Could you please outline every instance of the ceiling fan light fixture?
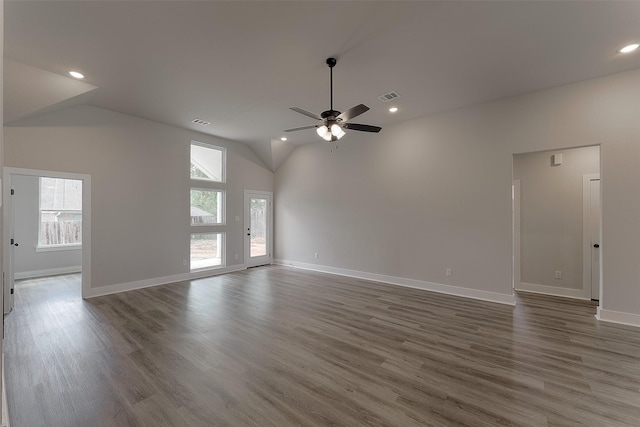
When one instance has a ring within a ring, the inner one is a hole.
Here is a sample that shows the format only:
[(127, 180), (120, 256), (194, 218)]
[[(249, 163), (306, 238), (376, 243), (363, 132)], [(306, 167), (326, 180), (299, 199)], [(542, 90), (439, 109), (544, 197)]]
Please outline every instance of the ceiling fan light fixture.
[(344, 130), (337, 124), (333, 124), (331, 127), (331, 133), (338, 139), (342, 138), (345, 134)]
[(326, 134), (330, 133), (329, 132), (328, 128), (326, 125), (322, 125), (317, 128), (317, 133), (320, 137), (324, 138)]

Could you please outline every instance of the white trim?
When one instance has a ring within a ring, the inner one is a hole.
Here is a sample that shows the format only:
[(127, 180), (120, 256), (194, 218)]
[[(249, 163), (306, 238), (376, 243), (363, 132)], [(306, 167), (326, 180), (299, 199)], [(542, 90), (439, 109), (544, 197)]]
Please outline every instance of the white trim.
[(556, 287), (552, 286), (538, 284), (534, 284), (521, 282), (516, 288), (517, 291), (542, 294), (563, 297), (585, 300), (590, 300), (590, 289), (580, 289)]
[(640, 327), (640, 315), (631, 313), (621, 312), (609, 310), (605, 310), (600, 307), (597, 308), (597, 313), (595, 316), (597, 320), (605, 322), (620, 324), (637, 327)]
[(515, 306), (516, 303), (514, 294), (504, 294), (455, 286), (385, 275), (332, 267), (314, 264), (302, 263), (287, 260), (277, 259), (273, 263), (279, 265), (309, 270), (379, 282), (392, 285), (407, 287), (462, 297)]
[(196, 272), (209, 270), (213, 269), (224, 268), (226, 265), (226, 231), (194, 231), (192, 230), (190, 234), (190, 243), (194, 234), (214, 234), (218, 236), (217, 239), (218, 240), (217, 247), (219, 256), (214, 258), (221, 260), (219, 265), (208, 266), (193, 268), (191, 266), (191, 262), (189, 259), (189, 264), (190, 272)]
[(82, 244), (76, 244), (59, 245), (37, 246), (35, 248), (35, 252), (52, 252), (59, 251), (82, 250)]
[[(244, 242), (243, 248), (244, 258), (244, 262), (247, 267), (252, 267), (264, 265), (269, 265), (274, 263), (273, 254), (273, 219), (274, 215), (273, 202), (273, 192), (257, 190), (250, 190), (244, 189), (244, 226), (243, 230)], [(267, 198), (268, 208), (267, 239), (267, 256), (256, 257), (252, 260), (250, 253), (250, 237), (247, 240), (245, 230), (250, 230), (251, 224), (250, 199), (253, 196)]]
[[(190, 186), (190, 194), (193, 190), (197, 191), (216, 192), (220, 194), (220, 198), (217, 204), (217, 210), (216, 214), (219, 218), (220, 222), (216, 223), (200, 223), (196, 224), (190, 223), (190, 227), (219, 227), (227, 225), (226, 222), (226, 190), (222, 189), (206, 188), (202, 187), (198, 187)], [(191, 220), (191, 214), (190, 217)]]
[(201, 142), (195, 140), (191, 140), (189, 149), (190, 155), (190, 164), (191, 162), (191, 146), (194, 145), (209, 149), (220, 151), (222, 153), (221, 158), (221, 180), (217, 180), (210, 178), (194, 177), (190, 177), (191, 180), (214, 183), (225, 184), (226, 182), (226, 176), (227, 148), (219, 146), (213, 144)]
[(64, 274), (77, 273), (82, 272), (82, 266), (71, 266), (67, 267), (64, 267), (22, 272), (14, 272), (14, 278), (15, 280), (34, 278), (52, 276)]
[(184, 281), (192, 280), (245, 270), (247, 268), (243, 265), (234, 265), (232, 266), (205, 270), (201, 270), (193, 272), (155, 278), (147, 279), (131, 282), (92, 288), (83, 298), (90, 298), (112, 294), (162, 285)]
[(521, 282), (521, 205), (520, 200), (521, 188), (520, 179), (512, 179), (512, 241), (513, 273), (512, 288), (517, 289)]

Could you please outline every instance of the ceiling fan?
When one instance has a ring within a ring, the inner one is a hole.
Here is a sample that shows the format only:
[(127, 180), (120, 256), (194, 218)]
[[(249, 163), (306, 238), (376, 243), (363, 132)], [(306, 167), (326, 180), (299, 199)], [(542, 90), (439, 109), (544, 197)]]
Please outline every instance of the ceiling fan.
[(332, 71), (338, 60), (332, 57), (325, 60), (330, 69), (330, 109), (318, 115), (298, 107), (290, 107), (290, 109), (301, 114), (322, 122), (322, 124), (294, 128), (285, 130), (284, 132), (290, 132), (314, 128), (316, 128), (318, 135), (328, 142), (333, 142), (338, 140), (345, 135), (344, 129), (376, 133), (381, 131), (381, 127), (362, 124), (348, 123), (349, 120), (358, 116), (369, 110), (364, 104), (360, 104), (342, 112), (333, 109), (333, 76)]

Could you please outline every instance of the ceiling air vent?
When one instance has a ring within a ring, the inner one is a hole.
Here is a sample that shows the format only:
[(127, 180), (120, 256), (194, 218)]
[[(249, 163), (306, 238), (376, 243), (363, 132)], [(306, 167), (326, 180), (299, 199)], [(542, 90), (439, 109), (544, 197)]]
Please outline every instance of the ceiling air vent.
[(378, 99), (383, 102), (387, 102), (395, 99), (401, 96), (397, 93), (398, 92), (392, 91), (385, 94), (378, 96)]
[(201, 119), (195, 119), (191, 121), (196, 124), (198, 124), (203, 126), (207, 126), (211, 123)]

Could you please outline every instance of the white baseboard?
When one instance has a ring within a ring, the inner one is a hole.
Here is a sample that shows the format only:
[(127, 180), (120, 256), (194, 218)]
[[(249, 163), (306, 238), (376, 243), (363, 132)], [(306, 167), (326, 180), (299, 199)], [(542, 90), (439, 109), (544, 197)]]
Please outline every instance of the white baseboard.
[(514, 295), (497, 293), (455, 286), (398, 277), (332, 267), (314, 264), (303, 263), (286, 260), (278, 259), (273, 262), (279, 265), (333, 274), (389, 284), (457, 296), (515, 306), (515, 299)]
[(90, 288), (83, 297), (90, 298), (118, 293), (155, 286), (164, 285), (177, 282), (191, 280), (239, 271), (246, 270), (246, 266), (243, 264), (218, 268), (209, 270), (205, 270), (155, 278), (119, 284)]
[(9, 427), (10, 425), (9, 420), (8, 407), (6, 391), (5, 370), (4, 354), (2, 354), (2, 373), (1, 371), (2, 379), (1, 377), (2, 385), (2, 412), (1, 427)]
[(585, 300), (590, 300), (590, 293), (589, 295), (582, 289), (578, 289), (564, 288), (544, 285), (527, 283), (521, 283), (516, 286), (516, 290), (519, 291), (564, 297)]
[(14, 277), (15, 280), (26, 279), (59, 275), (64, 274), (77, 273), (82, 271), (82, 266), (69, 266), (71, 267), (66, 267), (46, 269), (40, 270), (21, 272), (15, 272)]
[(630, 313), (607, 310), (598, 307), (597, 312), (595, 316), (600, 321), (620, 324), (632, 326), (636, 327), (640, 327), (640, 315)]

